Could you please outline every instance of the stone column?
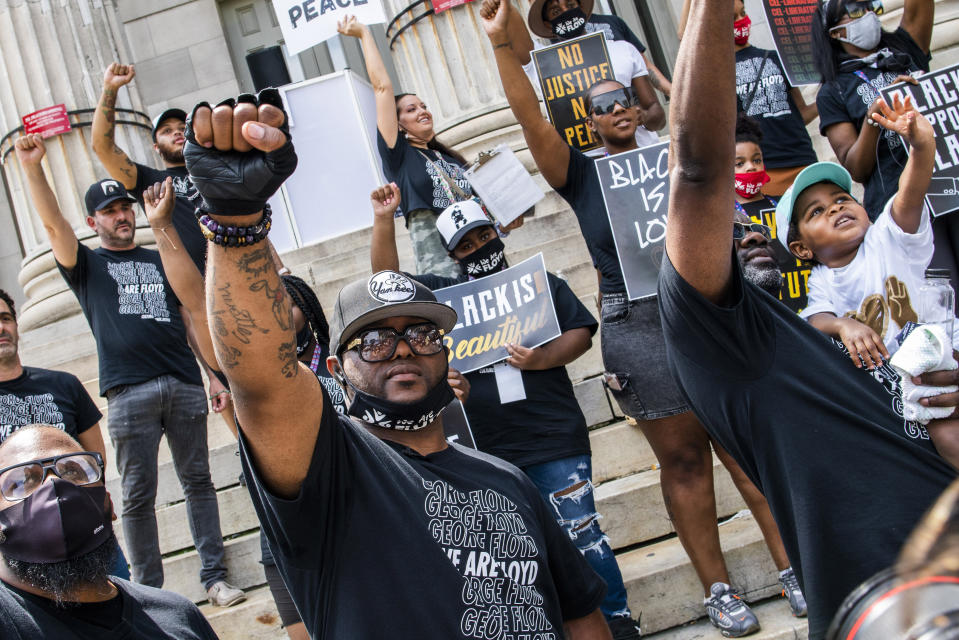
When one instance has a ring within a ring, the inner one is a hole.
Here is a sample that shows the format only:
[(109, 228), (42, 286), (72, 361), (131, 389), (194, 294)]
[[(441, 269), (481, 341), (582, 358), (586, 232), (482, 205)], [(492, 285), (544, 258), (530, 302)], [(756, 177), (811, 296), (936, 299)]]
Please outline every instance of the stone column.
[[(434, 117), (437, 132), (443, 142), (455, 147), (469, 159), (474, 159), (478, 152), (492, 148), (501, 143), (507, 143), (516, 151), (523, 151), (520, 156), (529, 169), (536, 171), (535, 165), (525, 151), (526, 144), (505, 99), (492, 51), (479, 14), (481, 4), (479, 0), (412, 22), (431, 7), (428, 1), (410, 5), (408, 0), (383, 0), (389, 17), (399, 17), (387, 34), (388, 39), (396, 36), (391, 53), (400, 81), (399, 91), (416, 93), (427, 105)], [(529, 6), (528, 0), (519, 0), (516, 5), (524, 18)]]
[[(110, 62), (131, 59), (116, 16), (114, 2), (98, 0), (49, 0), (42, 2), (19, 0), (0, 0), (0, 135), (8, 136), (0, 145), (5, 182), (26, 254), (19, 277), (28, 300), (19, 314), (21, 330), (33, 328), (79, 312), (79, 306), (57, 272), (41, 222), (32, 207), (21, 170), (12, 149), (23, 115), (63, 102), (68, 111), (92, 110), (71, 115), (72, 131), (46, 140), (45, 171), (62, 210), (82, 238), (93, 235), (84, 222), (83, 194), (90, 183), (108, 176), (92, 152), (89, 124), (99, 96), (103, 71)], [(154, 162), (149, 127), (134, 83), (121, 92), (116, 107), (141, 112), (137, 114), (118, 113), (117, 122), (129, 121), (137, 124), (117, 124), (116, 142), (137, 162)]]

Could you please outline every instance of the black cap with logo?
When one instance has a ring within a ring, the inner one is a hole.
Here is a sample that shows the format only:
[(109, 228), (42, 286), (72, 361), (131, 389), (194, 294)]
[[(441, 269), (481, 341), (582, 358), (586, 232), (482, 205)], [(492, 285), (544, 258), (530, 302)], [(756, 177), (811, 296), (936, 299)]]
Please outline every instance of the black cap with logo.
[(155, 143), (157, 131), (163, 122), (171, 118), (183, 121), (185, 123), (187, 116), (186, 112), (184, 110), (176, 108), (171, 108), (162, 112), (153, 120), (151, 134)]
[(95, 211), (103, 209), (116, 200), (124, 200), (132, 203), (137, 201), (127, 191), (123, 185), (117, 181), (112, 179), (105, 179), (91, 185), (88, 189), (85, 195), (85, 203), (88, 215), (92, 216)]
[(445, 331), (450, 331), (456, 323), (457, 315), (454, 309), (437, 301), (435, 296), (430, 289), (405, 274), (392, 271), (381, 271), (369, 277), (355, 281), (342, 288), (337, 298), (330, 326), (330, 353), (337, 356), (345, 343), (361, 329), (383, 319), (398, 316), (420, 317), (433, 322)]

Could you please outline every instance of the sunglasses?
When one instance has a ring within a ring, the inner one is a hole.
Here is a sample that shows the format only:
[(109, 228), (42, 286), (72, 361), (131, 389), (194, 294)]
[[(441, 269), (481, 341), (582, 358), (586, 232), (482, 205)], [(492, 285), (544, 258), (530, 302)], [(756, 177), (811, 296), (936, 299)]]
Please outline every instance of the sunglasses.
[(593, 115), (602, 115), (609, 114), (613, 112), (617, 104), (624, 108), (629, 108), (639, 104), (635, 94), (631, 88), (624, 87), (593, 96), (590, 101), (591, 105), (590, 112)]
[(869, 12), (873, 12), (877, 15), (883, 15), (884, 8), (881, 0), (853, 0), (845, 3), (844, 8), (844, 12), (850, 19), (857, 19)]
[(356, 349), (362, 361), (370, 363), (386, 361), (393, 357), (400, 339), (404, 340), (415, 355), (425, 356), (434, 355), (442, 351), (444, 347), (443, 340), (444, 331), (432, 323), (423, 323), (409, 326), (401, 333), (392, 328), (387, 327), (370, 329), (360, 333), (344, 347), (345, 351)]
[(77, 452), (26, 462), (0, 469), (0, 493), (6, 500), (15, 502), (23, 500), (35, 492), (42, 484), (49, 469), (58, 478), (80, 486), (91, 484), (100, 480), (103, 475), (103, 461), (101, 455), (95, 452)]
[(772, 240), (771, 228), (767, 225), (756, 223), (749, 223), (733, 222), (733, 236), (734, 240), (742, 240), (748, 234), (753, 232), (758, 233), (768, 240)]

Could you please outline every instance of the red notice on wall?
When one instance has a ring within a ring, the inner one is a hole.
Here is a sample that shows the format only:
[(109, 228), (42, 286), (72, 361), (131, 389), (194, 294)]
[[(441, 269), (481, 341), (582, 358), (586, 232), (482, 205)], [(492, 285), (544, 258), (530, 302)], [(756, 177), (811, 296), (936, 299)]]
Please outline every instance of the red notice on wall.
[(24, 134), (30, 134), (39, 133), (45, 138), (71, 131), (71, 127), (64, 103), (54, 106), (39, 110), (22, 117), (24, 129)]
[(434, 13), (438, 13), (464, 4), (472, 0), (432, 0), (432, 4)]

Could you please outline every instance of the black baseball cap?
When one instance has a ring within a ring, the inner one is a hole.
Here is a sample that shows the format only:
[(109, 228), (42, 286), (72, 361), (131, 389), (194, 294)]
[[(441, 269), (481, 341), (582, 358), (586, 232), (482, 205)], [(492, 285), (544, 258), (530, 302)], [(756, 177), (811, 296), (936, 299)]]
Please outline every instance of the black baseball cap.
[(421, 317), (434, 323), (446, 332), (450, 331), (457, 322), (457, 314), (453, 308), (438, 302), (430, 289), (407, 275), (393, 271), (381, 271), (369, 277), (355, 281), (343, 287), (338, 295), (330, 325), (330, 342), (331, 354), (338, 356), (345, 343), (362, 328), (389, 317), (402, 316)]
[(155, 143), (156, 141), (156, 133), (160, 125), (165, 121), (172, 118), (181, 120), (185, 122), (187, 117), (186, 111), (176, 108), (171, 108), (162, 112), (153, 120), (151, 134)]
[(133, 203), (137, 200), (128, 193), (124, 186), (118, 181), (111, 179), (105, 179), (91, 185), (88, 189), (85, 196), (85, 203), (88, 215), (92, 216), (96, 210), (100, 210), (105, 208), (111, 203), (117, 200), (125, 200)]

